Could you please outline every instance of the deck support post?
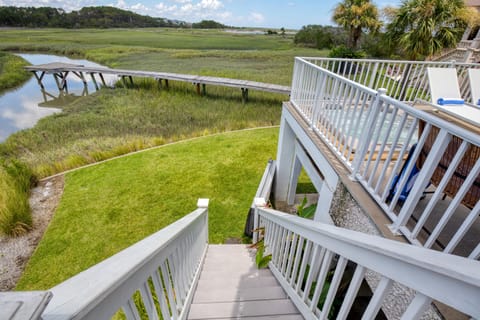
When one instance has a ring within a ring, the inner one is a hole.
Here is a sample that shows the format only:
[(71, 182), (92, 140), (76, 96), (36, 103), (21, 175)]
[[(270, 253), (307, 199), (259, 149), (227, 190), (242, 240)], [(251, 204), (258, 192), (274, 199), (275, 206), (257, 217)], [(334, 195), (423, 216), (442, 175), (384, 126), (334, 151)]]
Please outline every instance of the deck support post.
[(99, 76), (102, 82), (102, 84), (105, 88), (106, 87), (106, 83), (102, 73), (99, 73)]
[(197, 95), (201, 95), (200, 87), (200, 83), (195, 83), (193, 84), (197, 87), (196, 88)]
[(42, 74), (39, 77), (36, 71), (32, 71), (32, 72), (37, 80), (37, 81), (40, 86), (42, 90), (45, 90), (45, 88), (42, 82), (43, 76), (44, 78), (45, 73), (44, 71), (40, 73)]
[(133, 78), (132, 76), (129, 76), (130, 84), (133, 86), (134, 85)]
[(248, 88), (241, 88), (242, 94), (242, 102), (244, 103), (248, 102)]
[(68, 90), (66, 78), (68, 74), (68, 70), (65, 74), (61, 72), (59, 73), (53, 73), (54, 78), (58, 88), (59, 92), (63, 92), (64, 90), (67, 94), (68, 92)]
[(93, 72), (90, 73), (90, 74), (92, 81), (93, 82), (96, 89), (97, 90), (99, 90), (99, 87), (96, 80)]
[(202, 84), (202, 95), (205, 96), (206, 94), (206, 84)]

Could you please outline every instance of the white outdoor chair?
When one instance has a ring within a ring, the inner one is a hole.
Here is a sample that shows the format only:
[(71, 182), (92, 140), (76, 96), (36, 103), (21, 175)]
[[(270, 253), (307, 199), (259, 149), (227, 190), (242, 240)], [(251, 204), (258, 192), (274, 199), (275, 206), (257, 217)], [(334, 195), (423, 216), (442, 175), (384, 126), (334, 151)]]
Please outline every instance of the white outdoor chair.
[(462, 99), (458, 83), (457, 73), (455, 68), (432, 68), (428, 67), (427, 72), (429, 81), (430, 89), (431, 100), (433, 104), (444, 105), (464, 105), (464, 100)]
[(470, 86), (471, 95), (472, 99), (472, 104), (480, 107), (480, 69), (468, 69), (468, 74)]

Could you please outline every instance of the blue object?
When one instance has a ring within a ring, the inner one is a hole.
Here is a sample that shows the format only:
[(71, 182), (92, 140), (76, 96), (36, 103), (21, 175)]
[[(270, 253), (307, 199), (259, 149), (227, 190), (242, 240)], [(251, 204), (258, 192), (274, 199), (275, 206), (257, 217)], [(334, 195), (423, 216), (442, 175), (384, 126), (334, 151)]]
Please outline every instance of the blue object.
[(409, 151), (407, 158), (401, 169), (399, 174), (395, 176), (390, 187), (389, 196), (387, 197), (387, 201), (391, 201), (396, 193), (400, 191), (399, 200), (400, 202), (404, 202), (408, 196), (419, 174), (420, 170), (415, 163), (408, 177), (405, 185), (401, 191), (398, 190), (399, 185), (398, 184), (406, 174), (406, 169), (408, 165), (412, 159), (413, 154), (417, 145), (418, 144), (414, 144)]
[(480, 105), (480, 100), (479, 98), (476, 104), (479, 105)]
[(464, 100), (462, 99), (452, 99), (440, 98), (437, 100), (437, 104), (440, 105), (462, 105), (464, 104)]

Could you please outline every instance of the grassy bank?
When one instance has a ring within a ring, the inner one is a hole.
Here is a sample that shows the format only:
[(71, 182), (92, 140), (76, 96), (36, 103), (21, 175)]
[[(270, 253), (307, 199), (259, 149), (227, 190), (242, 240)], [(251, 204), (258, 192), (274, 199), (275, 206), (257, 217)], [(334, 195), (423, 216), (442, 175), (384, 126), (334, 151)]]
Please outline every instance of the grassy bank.
[(24, 66), (29, 65), (26, 61), (20, 57), (4, 52), (0, 52), (0, 94), (4, 91), (15, 87), (19, 85), (28, 80), (31, 74), (23, 69)]
[(274, 157), (276, 150), (278, 127), (223, 134), (171, 145), (122, 158), (67, 174), (65, 191), (58, 209), (42, 241), (32, 257), (18, 286), (18, 290), (46, 289), (85, 269), (167, 225), (195, 209), (197, 198), (204, 197), (210, 199), (209, 216), (209, 233), (211, 243), (223, 243), (228, 237), (241, 238), (247, 213), (268, 159)]
[(7, 158), (18, 159), (26, 163), (38, 178), (47, 176), (83, 165), (141, 149), (187, 138), (221, 132), (256, 127), (278, 125), (281, 112), (281, 96), (253, 93), (248, 104), (242, 104), (239, 90), (219, 88), (209, 88), (209, 95), (202, 97), (197, 96), (192, 87), (186, 87), (181, 85), (172, 87), (168, 90), (161, 90), (155, 85), (149, 87), (148, 83), (140, 89), (105, 89), (90, 96), (79, 99), (64, 108), (63, 112), (40, 120), (34, 128), (18, 132), (7, 139), (0, 147), (0, 154)]

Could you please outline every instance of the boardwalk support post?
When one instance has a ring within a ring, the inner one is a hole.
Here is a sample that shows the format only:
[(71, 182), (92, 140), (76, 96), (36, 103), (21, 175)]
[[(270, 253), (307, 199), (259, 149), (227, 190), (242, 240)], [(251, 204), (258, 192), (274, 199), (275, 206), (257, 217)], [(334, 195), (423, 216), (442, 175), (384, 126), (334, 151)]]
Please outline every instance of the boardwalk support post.
[(242, 102), (244, 103), (248, 102), (248, 88), (241, 88), (242, 94)]

